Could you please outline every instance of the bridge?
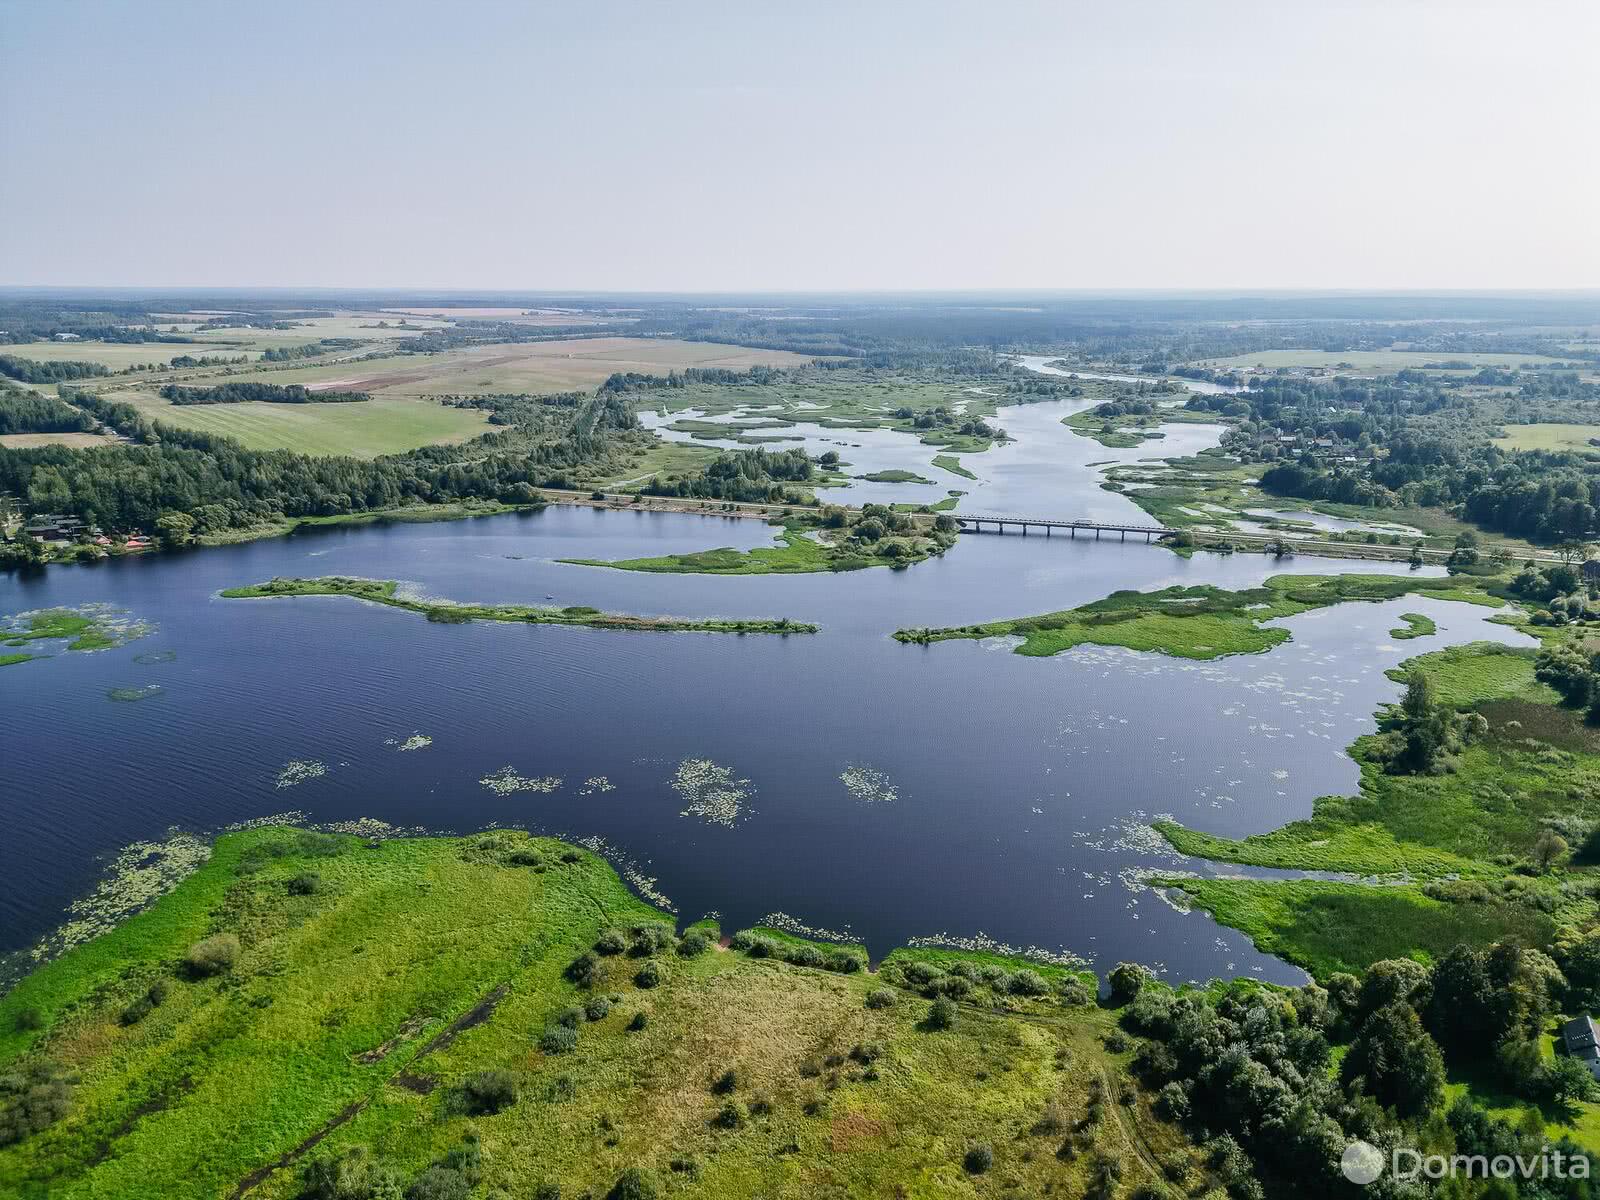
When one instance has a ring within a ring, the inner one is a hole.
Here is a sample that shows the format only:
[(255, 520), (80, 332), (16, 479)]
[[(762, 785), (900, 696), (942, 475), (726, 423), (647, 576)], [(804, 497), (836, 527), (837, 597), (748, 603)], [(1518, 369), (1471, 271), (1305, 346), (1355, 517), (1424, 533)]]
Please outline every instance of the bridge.
[(984, 532), (984, 525), (993, 526), (993, 532), (1004, 535), (1007, 527), (1018, 528), (1025, 537), (1030, 528), (1043, 529), (1048, 538), (1056, 530), (1066, 530), (1073, 539), (1079, 531), (1092, 532), (1098, 541), (1105, 533), (1117, 533), (1124, 542), (1129, 534), (1145, 536), (1148, 544), (1158, 538), (1176, 533), (1175, 529), (1160, 526), (1101, 523), (1082, 520), (1066, 520), (1011, 516), (951, 513), (963, 532)]

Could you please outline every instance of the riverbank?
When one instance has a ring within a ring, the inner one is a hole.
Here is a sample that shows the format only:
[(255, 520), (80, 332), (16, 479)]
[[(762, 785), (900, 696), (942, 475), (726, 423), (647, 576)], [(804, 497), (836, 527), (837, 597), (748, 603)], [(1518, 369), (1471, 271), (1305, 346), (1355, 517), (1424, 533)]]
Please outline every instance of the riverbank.
[(1409, 578), (1369, 575), (1308, 576), (1282, 575), (1269, 578), (1263, 586), (1234, 592), (1209, 586), (1169, 588), (1153, 592), (1122, 591), (1070, 610), (968, 626), (900, 629), (892, 636), (903, 643), (927, 645), (945, 640), (1020, 637), (1015, 653), (1032, 656), (1050, 656), (1084, 643), (1113, 646), (1203, 660), (1236, 654), (1261, 653), (1290, 639), (1290, 631), (1264, 622), (1348, 601), (1380, 601), (1415, 594), (1498, 607), (1505, 603), (1462, 578)]
[(786, 619), (745, 619), (653, 617), (608, 613), (584, 606), (559, 608), (513, 605), (487, 605), (411, 599), (397, 594), (398, 582), (333, 576), (307, 579), (278, 578), (262, 584), (226, 589), (220, 595), (228, 599), (306, 596), (346, 596), (418, 613), (437, 623), (463, 623), (476, 620), (585, 626), (595, 628), (645, 631), (756, 634), (806, 634), (818, 632), (818, 626)]
[[(1454, 945), (1509, 937), (1564, 959), (1563, 947), (1579, 943), (1597, 917), (1591, 831), (1600, 820), (1600, 802), (1590, 784), (1600, 777), (1600, 737), (1536, 675), (1536, 651), (1477, 642), (1411, 658), (1390, 673), (1397, 679), (1425, 675), (1435, 701), (1448, 711), (1473, 714), (1481, 731), (1451, 753), (1435, 773), (1397, 773), (1383, 753), (1382, 734), (1359, 738), (1348, 751), (1361, 770), (1356, 794), (1318, 798), (1310, 817), (1241, 840), (1220, 837), (1170, 821), (1156, 821), (1155, 828), (1176, 850), (1188, 856), (1255, 867), (1345, 873), (1384, 880), (1385, 886), (1305, 880), (1253, 880), (1172, 876), (1157, 881), (1183, 893), (1218, 920), (1246, 932), (1258, 947), (1299, 962), (1320, 978), (1386, 957), (1435, 958)], [(1519, 627), (1552, 643), (1566, 633), (1526, 623), (1518, 614)]]
[(1026, 1189), (1083, 1193), (1094, 1162), (1053, 1152), (1072, 1123), (1093, 1124), (1116, 1096), (1099, 1142), (1120, 1157), (1125, 1182), (1157, 1184), (1166, 1172), (1206, 1180), (1202, 1156), (1131, 1076), (1131, 1047), (1077, 974), (1049, 966), (954, 951), (897, 951), (872, 975), (846, 949), (771, 931), (740, 936), (722, 953), (714, 920), (697, 922), (679, 937), (671, 917), (635, 898), (604, 860), (580, 848), (503, 829), (469, 837), (372, 840), (271, 826), (222, 836), (207, 861), (149, 909), (28, 977), (0, 1002), (0, 1067), (38, 1076), (55, 1100), (28, 1138), (0, 1149), (0, 1177), (49, 1196), (176, 1200), (223, 1195), (277, 1200), (301, 1194), (311, 1160), (342, 1158), (352, 1173), (381, 1167), (400, 1182), (452, 1173), (512, 1195), (607, 1193), (628, 1170), (707, 1195), (811, 1196), (827, 1190), (877, 1195), (916, 1177), (946, 1190), (991, 1169)]

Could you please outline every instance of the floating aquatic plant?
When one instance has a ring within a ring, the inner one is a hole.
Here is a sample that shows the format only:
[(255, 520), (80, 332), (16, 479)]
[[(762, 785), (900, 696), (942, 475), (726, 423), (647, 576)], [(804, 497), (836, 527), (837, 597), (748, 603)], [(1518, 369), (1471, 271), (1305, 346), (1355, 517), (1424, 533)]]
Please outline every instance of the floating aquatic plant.
[(403, 741), (393, 738), (386, 739), (384, 744), (395, 747), (400, 751), (412, 751), (422, 749), (432, 745), (433, 739), (429, 736), (415, 733)]
[(1046, 964), (1067, 967), (1084, 967), (1089, 965), (1089, 960), (1067, 951), (1053, 951), (1035, 946), (1019, 948), (992, 938), (980, 932), (969, 936), (959, 936), (946, 933), (910, 938), (906, 944), (913, 948), (950, 949), (994, 954), (1028, 959)]
[(606, 776), (595, 776), (585, 780), (579, 791), (579, 795), (585, 796), (597, 793), (603, 793), (613, 791), (615, 787)]
[(281, 770), (276, 781), (276, 787), (281, 789), (297, 785), (306, 781), (324, 776), (328, 769), (325, 764), (317, 760), (290, 760)]
[(898, 788), (890, 783), (889, 777), (883, 772), (865, 765), (850, 765), (839, 775), (840, 780), (855, 799), (867, 803), (886, 803), (898, 799)]
[(740, 819), (744, 802), (753, 791), (749, 779), (735, 779), (732, 770), (707, 759), (685, 759), (679, 765), (671, 785), (687, 803), (681, 816), (698, 816), (709, 822), (731, 828)]
[(545, 793), (553, 792), (561, 786), (563, 781), (560, 777), (522, 777), (513, 766), (508, 765), (482, 778), (479, 783), (499, 795), (507, 795), (522, 791)]
[(34, 962), (42, 962), (102, 934), (171, 891), (210, 857), (210, 846), (190, 834), (171, 831), (165, 841), (141, 841), (130, 844), (115, 855), (93, 893), (70, 904), (66, 923), (40, 941), (29, 953)]
[(136, 702), (162, 694), (164, 690), (159, 684), (151, 684), (141, 687), (134, 688), (126, 687), (112, 688), (107, 691), (108, 698), (114, 701), (125, 702)]
[(633, 889), (644, 899), (667, 912), (678, 912), (677, 906), (659, 889), (657, 877), (646, 875), (638, 863), (597, 834), (576, 840), (578, 844), (605, 858)]
[(143, 653), (135, 656), (133, 660), (136, 664), (145, 665), (159, 664), (174, 661), (177, 656), (175, 651), (165, 650)]
[(775, 929), (798, 936), (820, 941), (844, 944), (854, 944), (858, 940), (847, 925), (843, 930), (831, 930), (826, 928), (809, 926), (791, 915), (779, 911), (765, 914), (758, 923), (762, 927)]

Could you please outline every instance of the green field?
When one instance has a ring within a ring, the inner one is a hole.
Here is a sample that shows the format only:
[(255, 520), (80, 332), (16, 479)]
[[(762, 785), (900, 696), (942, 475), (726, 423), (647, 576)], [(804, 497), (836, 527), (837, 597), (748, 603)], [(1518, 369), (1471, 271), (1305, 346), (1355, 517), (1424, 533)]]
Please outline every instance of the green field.
[[(247, 351), (222, 345), (202, 345), (154, 342), (148, 343), (107, 343), (87, 341), (25, 343), (3, 347), (3, 352), (17, 358), (36, 362), (73, 361), (99, 363), (114, 371), (122, 371), (136, 365), (153, 363), (167, 365), (173, 357), (181, 355), (235, 357)], [(97, 381), (91, 378), (82, 382), (92, 385)], [(302, 338), (307, 342), (315, 338)]]
[[(786, 937), (765, 940), (772, 957), (716, 949), (714, 923), (680, 944), (669, 916), (635, 899), (603, 859), (559, 843), (502, 830), (467, 838), (361, 839), (271, 827), (223, 836), (207, 861), (153, 907), (32, 974), (0, 1002), (0, 1068), (73, 1079), (64, 1117), (0, 1152), (0, 1189), (11, 1195), (183, 1200), (247, 1194), (254, 1200), (300, 1196), (307, 1163), (362, 1148), (401, 1179), (395, 1191), (338, 1191), (338, 1195), (399, 1195), (406, 1182), (469, 1165), (480, 1196), (605, 1196), (627, 1169), (648, 1172), (656, 1195), (699, 1197), (1084, 1195), (1095, 1155), (1058, 1153), (1064, 1129), (1099, 1118), (1097, 1098), (1110, 1096), (1095, 1144), (1119, 1159), (1126, 1188), (1158, 1183), (1165, 1169), (1209, 1187), (1198, 1150), (1152, 1111), (1153, 1095), (1131, 1081), (1127, 1041), (1108, 1049), (1116, 1014), (1058, 997), (1066, 970), (991, 956), (919, 951), (891, 954), (877, 974), (790, 964), (783, 956), (837, 962), (839, 949)], [(917, 962), (991, 973), (955, 1009), (950, 1029), (927, 1028), (928, 1005), (902, 973)], [(201, 968), (185, 968), (186, 951), (206, 937), (223, 939)], [(1045, 992), (1024, 998), (1002, 982), (1026, 967)], [(977, 1145), (993, 1148), (983, 1175), (964, 1170), (964, 1157)], [(466, 1197), (461, 1188), (410, 1194)]]
[(1506, 435), (1492, 439), (1496, 445), (1512, 450), (1580, 451), (1600, 454), (1600, 446), (1592, 445), (1592, 439), (1600, 439), (1600, 425), (1548, 423), (1522, 425), (1506, 425)]
[(426, 445), (459, 443), (473, 438), (488, 429), (487, 413), (450, 407), (426, 400), (375, 396), (365, 403), (293, 404), (259, 402), (176, 406), (154, 394), (129, 390), (104, 393), (111, 399), (134, 404), (153, 419), (183, 428), (231, 437), (253, 450), (287, 449), (314, 455), (347, 455), (364, 458), (396, 453)]

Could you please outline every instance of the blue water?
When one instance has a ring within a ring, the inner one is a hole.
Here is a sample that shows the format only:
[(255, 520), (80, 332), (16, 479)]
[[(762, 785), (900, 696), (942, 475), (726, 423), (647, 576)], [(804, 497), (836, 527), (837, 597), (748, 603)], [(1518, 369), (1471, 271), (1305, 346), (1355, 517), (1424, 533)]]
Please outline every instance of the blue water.
[[(1069, 607), (1115, 590), (1194, 582), (1247, 587), (1276, 569), (1262, 556), (1179, 558), (1158, 546), (969, 535), (943, 558), (900, 571), (761, 577), (658, 576), (557, 564), (558, 557), (612, 558), (769, 541), (760, 522), (553, 506), (544, 512), (438, 524), (333, 529), (239, 546), (0, 577), (0, 613), (105, 601), (157, 626), (150, 636), (122, 647), (0, 668), (6, 751), (0, 758), (0, 949), (21, 948), (55, 925), (118, 848), (175, 827), (200, 831), (292, 809), (319, 823), (373, 817), (397, 826), (466, 831), (498, 823), (603, 840), (692, 919), (714, 910), (731, 929), (780, 911), (813, 927), (852, 932), (878, 954), (915, 937), (946, 933), (1074, 952), (1103, 967), (1134, 957), (1181, 979), (1240, 973), (1289, 982), (1301, 976), (1200, 914), (1181, 914), (1125, 877), (1131, 869), (1174, 865), (1138, 831), (1156, 813), (1236, 836), (1308, 814), (1313, 796), (1353, 789), (1358, 772), (1342, 750), (1400, 690), (1382, 672), (1406, 656), (1459, 641), (1521, 637), (1485, 621), (1489, 610), (1420, 599), (1342, 607), (1289, 620), (1295, 640), (1271, 653), (1202, 664), (1094, 647), (1048, 659), (1023, 658), (992, 642), (902, 646), (888, 636), (897, 627), (967, 623)], [(447, 625), (342, 598), (220, 600), (218, 590), (286, 574), (398, 577), (423, 592), (463, 600), (580, 604), (643, 614), (788, 616), (824, 627), (812, 637), (657, 634), (495, 624)], [(708, 760), (749, 783), (731, 828), (691, 815), (673, 782), (684, 759)], [(478, 781), (507, 764), (524, 777), (560, 777), (556, 791), (497, 795)], [(1387, 635), (1401, 610), (1424, 612), (1440, 623), (1438, 637), (1396, 644)], [(279, 789), (279, 773), (290, 760), (322, 761), (326, 775)], [(1360, 571), (1373, 565), (1300, 557), (1295, 572)], [(107, 689), (156, 684), (163, 692), (134, 704), (109, 701)], [(879, 796), (867, 800), (840, 781), (852, 768)], [(401, 753), (394, 744), (417, 732), (434, 739), (427, 749)]]

